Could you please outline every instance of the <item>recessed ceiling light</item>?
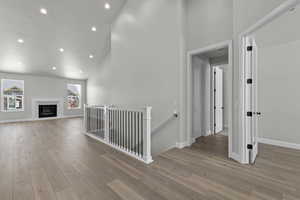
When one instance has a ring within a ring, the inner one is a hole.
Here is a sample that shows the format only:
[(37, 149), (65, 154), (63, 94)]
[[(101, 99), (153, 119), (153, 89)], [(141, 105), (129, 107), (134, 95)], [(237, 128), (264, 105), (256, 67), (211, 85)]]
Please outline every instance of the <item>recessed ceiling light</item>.
[(56, 71), (54, 70), (58, 69), (54, 66), (52, 68), (52, 70)]
[(109, 10), (111, 7), (109, 3), (105, 3), (104, 8), (105, 6), (105, 9)]
[(94, 58), (94, 57), (91, 53), (89, 56), (90, 59)]
[(17, 64), (20, 65), (24, 64), (23, 63), (19, 61)]
[(41, 14), (46, 15), (47, 15), (47, 9), (43, 8), (41, 8), (40, 11)]
[(20, 38), (17, 40), (19, 44), (20, 42), (21, 44), (25, 42), (24, 41), (22, 38)]
[(83, 71), (81, 70), (78, 72), (83, 73)]
[(64, 49), (62, 48), (59, 49), (60, 52), (64, 52)]
[(98, 29), (94, 26), (90, 29), (94, 32), (98, 31), (96, 30)]

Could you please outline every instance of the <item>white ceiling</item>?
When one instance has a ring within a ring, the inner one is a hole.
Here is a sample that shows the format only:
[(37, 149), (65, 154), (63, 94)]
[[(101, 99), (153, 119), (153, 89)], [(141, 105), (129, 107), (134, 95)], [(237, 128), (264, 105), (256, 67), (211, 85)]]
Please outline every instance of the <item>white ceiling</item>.
[(292, 11), (290, 11), (286, 13), (285, 14), (259, 30), (254, 34), (256, 39), (257, 44), (259, 47), (263, 47), (274, 46), (300, 40), (300, 28), (299, 24), (300, 14), (300, 6), (298, 6)]
[[(9, 72), (35, 74), (55, 76), (77, 79), (86, 79), (91, 68), (99, 66), (110, 45), (110, 25), (124, 4), (126, 0), (0, 0), (0, 71), (5, 72)], [(48, 15), (40, 15), (40, 8), (47, 8)], [(104, 5), (107, 1), (111, 6), (111, 10), (105, 10)], [(91, 31), (91, 26), (96, 26), (98, 31), (94, 32)], [(20, 37), (24, 40), (23, 44), (16, 42)], [(65, 52), (61, 53), (58, 48), (64, 48)], [(88, 58), (90, 54), (94, 55), (93, 59)], [(56, 71), (52, 70), (53, 65), (58, 69)]]

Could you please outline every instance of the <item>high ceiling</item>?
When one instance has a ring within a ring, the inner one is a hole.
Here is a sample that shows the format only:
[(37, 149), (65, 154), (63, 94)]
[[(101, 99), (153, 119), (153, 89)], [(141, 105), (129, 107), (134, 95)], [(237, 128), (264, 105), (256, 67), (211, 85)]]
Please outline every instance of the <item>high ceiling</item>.
[(300, 40), (300, 28), (299, 24), (300, 14), (300, 6), (298, 6), (293, 9), (287, 12), (283, 15), (278, 18), (257, 31), (255, 34), (256, 41), (258, 46), (261, 47), (265, 47), (274, 46)]
[[(126, 0), (0, 0), (0, 72), (9, 72), (56, 76), (77, 79), (86, 79), (91, 68), (98, 67), (109, 49), (110, 43), (110, 25), (124, 4)], [(48, 11), (46, 15), (41, 13), (42, 7)], [(110, 9), (105, 9), (106, 2), (110, 5)], [(91, 30), (93, 26), (97, 28), (96, 32)], [(64, 53), (59, 51), (60, 47), (64, 49)]]

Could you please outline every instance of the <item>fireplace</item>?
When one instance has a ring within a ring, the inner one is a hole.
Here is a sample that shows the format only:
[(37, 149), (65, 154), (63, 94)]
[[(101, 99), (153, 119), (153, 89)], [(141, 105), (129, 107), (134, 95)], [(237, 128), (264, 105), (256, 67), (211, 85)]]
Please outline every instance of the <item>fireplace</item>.
[(39, 107), (38, 112), (39, 110), (38, 114), (39, 118), (44, 118), (57, 117), (57, 106), (56, 104), (54, 105), (41, 105), (37, 106)]

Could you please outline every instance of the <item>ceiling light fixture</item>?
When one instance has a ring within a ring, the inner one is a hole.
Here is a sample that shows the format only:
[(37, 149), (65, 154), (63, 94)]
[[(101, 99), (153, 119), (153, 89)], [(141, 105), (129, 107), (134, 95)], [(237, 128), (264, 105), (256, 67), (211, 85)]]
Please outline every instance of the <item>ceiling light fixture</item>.
[(64, 49), (62, 48), (59, 49), (60, 52), (64, 52)]
[(106, 4), (104, 6), (106, 10), (109, 10), (111, 7), (112, 6), (108, 3), (104, 3)]
[(40, 11), (41, 14), (46, 15), (47, 15), (47, 9), (43, 8), (41, 8)]
[(90, 59), (93, 59), (94, 57), (91, 53), (89, 56)]
[(94, 32), (98, 31), (96, 30), (98, 29), (94, 26), (90, 29)]
[(19, 44), (20, 42), (21, 44), (25, 42), (24, 41), (22, 38), (20, 38), (17, 40)]
[(78, 72), (83, 73), (83, 71), (81, 70)]
[(58, 69), (54, 66), (52, 68), (52, 70), (56, 71), (54, 70)]

